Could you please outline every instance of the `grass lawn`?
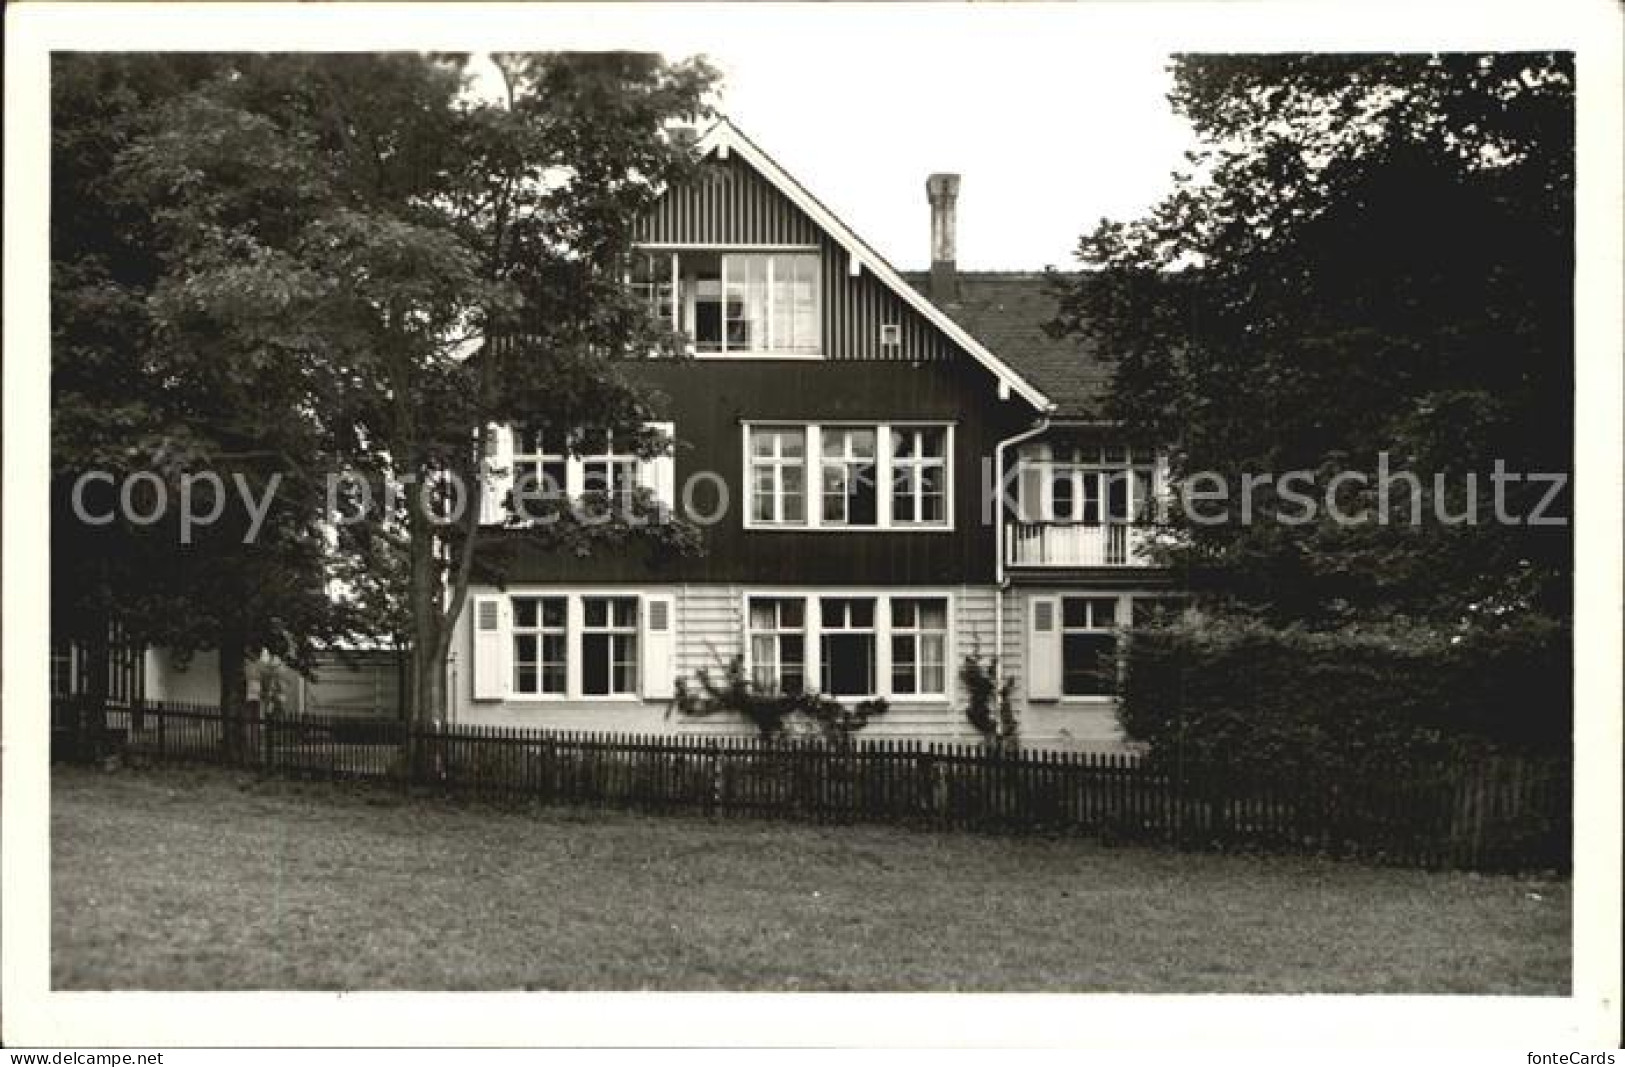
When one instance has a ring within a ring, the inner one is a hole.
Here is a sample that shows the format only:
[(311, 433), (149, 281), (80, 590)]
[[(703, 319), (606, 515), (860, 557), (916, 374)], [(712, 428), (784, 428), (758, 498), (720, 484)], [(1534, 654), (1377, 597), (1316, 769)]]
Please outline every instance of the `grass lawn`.
[(329, 786), (266, 782), (215, 772), (53, 769), (52, 968), (55, 989), (433, 989), (1018, 990), (1161, 993), (1235, 992), (1566, 994), (1570, 980), (1570, 886), (1566, 880), (1423, 873), (1309, 859), (1229, 857), (1103, 846), (1084, 840), (986, 837), (872, 827), (839, 828), (551, 809), (508, 811)]

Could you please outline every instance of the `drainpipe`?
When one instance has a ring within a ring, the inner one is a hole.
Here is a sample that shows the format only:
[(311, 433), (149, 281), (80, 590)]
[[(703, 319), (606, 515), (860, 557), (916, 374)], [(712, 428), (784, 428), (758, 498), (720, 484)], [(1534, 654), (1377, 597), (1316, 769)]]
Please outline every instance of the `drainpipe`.
[(1003, 595), (1008, 585), (1005, 560), (1005, 453), (1007, 448), (1023, 443), (1047, 431), (1051, 424), (1050, 417), (1044, 416), (1033, 426), (999, 442), (995, 448), (995, 481), (998, 505), (995, 521), (996, 564), (995, 609), (995, 656), (1002, 665), (1004, 648)]

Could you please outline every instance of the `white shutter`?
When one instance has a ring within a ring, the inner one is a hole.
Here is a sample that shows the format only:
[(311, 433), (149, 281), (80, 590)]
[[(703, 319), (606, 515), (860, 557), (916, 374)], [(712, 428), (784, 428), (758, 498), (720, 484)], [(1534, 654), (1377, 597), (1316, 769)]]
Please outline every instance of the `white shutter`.
[(480, 595), (470, 597), (472, 645), (473, 697), (477, 700), (501, 700), (506, 695), (508, 638), (507, 599), (501, 596)]
[[(664, 454), (640, 464), (640, 475), (643, 487), (649, 490), (657, 500), (668, 510), (675, 508), (675, 478), (674, 455), (671, 450)], [(671, 422), (650, 422), (647, 427), (663, 434), (669, 439), (675, 437), (675, 424)]]
[(1060, 624), (1060, 606), (1058, 598), (1053, 596), (1029, 596), (1028, 601), (1027, 694), (1030, 700), (1057, 700), (1061, 694), (1062, 654)]
[(674, 695), (675, 655), (675, 605), (673, 596), (650, 594), (643, 598), (641, 615), (642, 627), (642, 656), (641, 671), (643, 696), (650, 699), (669, 699)]
[(493, 426), (488, 428), (485, 441), (486, 449), (484, 488), (482, 503), (482, 522), (486, 524), (500, 524), (506, 522), (509, 515), (504, 503), (513, 486), (513, 434), (511, 428), (506, 426)]

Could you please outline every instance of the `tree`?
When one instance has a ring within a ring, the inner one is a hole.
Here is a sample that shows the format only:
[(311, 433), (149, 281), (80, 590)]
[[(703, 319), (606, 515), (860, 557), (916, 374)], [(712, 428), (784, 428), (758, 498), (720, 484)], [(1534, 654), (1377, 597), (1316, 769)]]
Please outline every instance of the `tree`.
[[(1203, 141), (1172, 193), (1141, 220), (1103, 223), (1078, 244), (1085, 273), (1061, 284), (1062, 311), (1053, 328), (1086, 338), (1117, 361), (1114, 390), (1104, 412), (1144, 439), (1175, 443), (1174, 475), (1216, 472), (1230, 485), (1233, 517), (1243, 475), (1308, 470), (1321, 490), (1345, 470), (1374, 477), (1386, 452), (1389, 467), (1421, 475), (1420, 523), (1404, 508), (1390, 524), (1338, 522), (1323, 509), (1312, 522), (1277, 484), (1257, 493), (1258, 521), (1203, 524), (1190, 509), (1175, 508), (1164, 557), (1215, 605), (1318, 626), (1409, 616), (1459, 628), (1491, 626), (1532, 613), (1561, 618), (1567, 613), (1572, 548), (1568, 527), (1493, 522), (1491, 477), (1498, 460), (1508, 471), (1567, 473), (1572, 466), (1573, 69), (1568, 56), (1502, 54), (1491, 56), (1186, 56), (1175, 59), (1172, 102)], [(1547, 483), (1507, 485), (1507, 512), (1528, 517), (1548, 493)], [(1435, 513), (1465, 514), (1468, 474), (1477, 478), (1478, 524), (1440, 522)], [(1379, 503), (1372, 485), (1338, 499), (1347, 514)], [(1410, 499), (1407, 482), (1390, 499)]]
[[(480, 546), (479, 504), (492, 473), (486, 460), (486, 427), (508, 421), (576, 433), (580, 449), (608, 436), (648, 456), (668, 445), (646, 426), (659, 402), (622, 371), (622, 361), (678, 352), (672, 337), (621, 282), (637, 213), (693, 164), (681, 123), (702, 117), (713, 74), (702, 61), (668, 64), (657, 56), (625, 54), (500, 56), (494, 61), (504, 88), (498, 100), (472, 94), (464, 57), (394, 55), (241, 57), (226, 73), (171, 104), (158, 127), (119, 156), (120, 180), (141, 202), (166, 205), (157, 213), (175, 250), (152, 300), (182, 377), (200, 378), (201, 361), (226, 338), (233, 388), (273, 369), (280, 396), (298, 397), (284, 426), (262, 428), (270, 440), (287, 433), (360, 476), (350, 487), (405, 486), (392, 503), (373, 493), (358, 537), (392, 545), (403, 565), (416, 717), (432, 723), (445, 715), (444, 662)], [(599, 543), (645, 536), (683, 549), (692, 535), (676, 523), (641, 524), (634, 515), (607, 522), (565, 520), (536, 535), (584, 551)]]
[[(113, 56), (80, 54), (59, 56), (54, 69), (53, 182), (53, 633), (80, 642), (91, 659), (92, 707), (105, 697), (108, 634), (115, 631), (131, 643), (161, 645), (182, 658), (207, 647), (219, 655), (219, 703), (226, 715), (228, 747), (242, 747), (247, 658), (267, 650), (298, 669), (310, 666), (316, 641), (331, 636), (342, 623), (324, 589), (325, 545), (319, 526), (325, 433), (308, 414), (306, 369), (279, 359), (261, 338), (230, 330), (197, 294), (235, 289), (243, 302), (261, 298), (182, 226), (169, 188), (146, 189), (131, 162), (206, 88), (232, 76), (232, 63), (222, 56)], [(191, 289), (177, 281), (177, 261), (198, 269)]]

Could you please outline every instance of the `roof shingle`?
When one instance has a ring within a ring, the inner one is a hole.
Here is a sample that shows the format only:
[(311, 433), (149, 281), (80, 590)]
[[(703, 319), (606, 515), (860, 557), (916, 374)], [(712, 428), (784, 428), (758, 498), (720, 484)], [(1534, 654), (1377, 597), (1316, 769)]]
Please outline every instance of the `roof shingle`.
[[(1040, 272), (958, 272), (959, 301), (938, 306), (981, 343), (1057, 403), (1056, 416), (1097, 419), (1112, 376), (1112, 368), (1083, 340), (1074, 336), (1053, 338), (1044, 326), (1056, 316), (1057, 304), (1051, 290), (1050, 276)], [(906, 281), (929, 298), (929, 272), (902, 272)]]

